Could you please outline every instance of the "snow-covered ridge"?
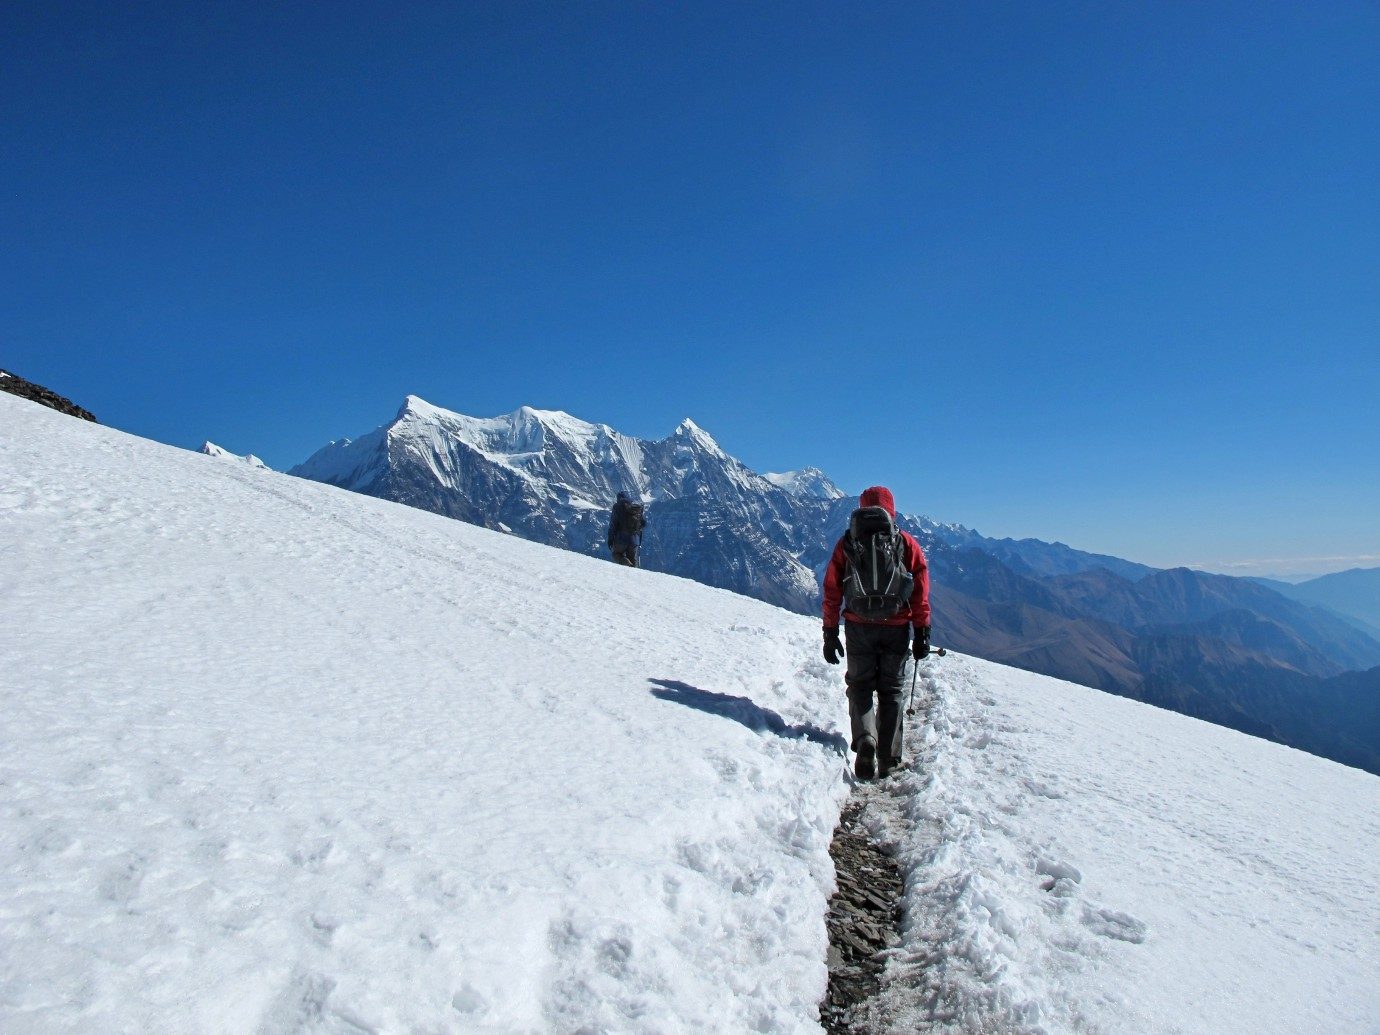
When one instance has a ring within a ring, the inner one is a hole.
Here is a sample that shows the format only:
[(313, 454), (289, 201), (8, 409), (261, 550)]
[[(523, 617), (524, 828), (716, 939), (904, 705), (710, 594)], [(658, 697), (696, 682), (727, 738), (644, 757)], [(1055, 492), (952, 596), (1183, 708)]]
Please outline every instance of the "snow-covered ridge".
[(832, 500), (841, 498), (846, 494), (816, 467), (808, 467), (798, 471), (762, 474), (765, 479), (780, 488), (793, 494), (817, 499)]
[(662, 440), (637, 439), (558, 411), (522, 407), (510, 414), (489, 418), (468, 417), (409, 395), (391, 423), (357, 439), (333, 442), (288, 473), (389, 499), (586, 554), (603, 553), (609, 508), (620, 491), (657, 505), (643, 554), (645, 565), (804, 610), (818, 590), (813, 558), (801, 557), (802, 547), (779, 533), (783, 528), (800, 540), (792, 512), (802, 504), (725, 453), (708, 433), (687, 418)]
[[(531, 480), (543, 480), (546, 474), (539, 465), (543, 455), (554, 449), (564, 450), (586, 468), (613, 465), (621, 469), (632, 491), (655, 495), (657, 490), (643, 463), (646, 443), (601, 424), (591, 423), (561, 411), (522, 406), (511, 413), (489, 418), (472, 417), (430, 403), (416, 395), (407, 396), (391, 424), (357, 440), (345, 439), (333, 442), (293, 470), (294, 474), (319, 480), (334, 481), (355, 468), (335, 455), (347, 446), (359, 451), (358, 442), (375, 448), (384, 433), (444, 455), (459, 443)], [(687, 417), (658, 445), (682, 444), (735, 470), (742, 481), (749, 484), (761, 479), (726, 454), (709, 434)], [(613, 498), (588, 501), (605, 507)]]
[(475, 418), (436, 406), (412, 394), (405, 399), (396, 420), (436, 424), (477, 449), (492, 455), (520, 455), (541, 452), (549, 437), (581, 449), (593, 451), (603, 442), (622, 437), (605, 425), (597, 425), (576, 418), (562, 411), (542, 410), (525, 405), (510, 414), (492, 418)]
[(267, 465), (259, 458), (253, 454), (241, 455), (233, 453), (209, 441), (204, 442), (198, 451), (202, 454), (222, 459), (227, 459), (246, 463), (251, 467), (267, 469)]

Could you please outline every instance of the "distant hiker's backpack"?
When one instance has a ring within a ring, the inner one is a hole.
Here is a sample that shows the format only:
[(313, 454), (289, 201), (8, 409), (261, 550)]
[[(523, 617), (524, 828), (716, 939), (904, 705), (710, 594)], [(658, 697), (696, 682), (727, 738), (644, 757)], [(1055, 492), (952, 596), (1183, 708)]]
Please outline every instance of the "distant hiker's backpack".
[(906, 565), (904, 539), (886, 509), (874, 506), (856, 509), (851, 516), (848, 534), (844, 538), (844, 549), (847, 561), (843, 585), (843, 598), (847, 610), (863, 620), (880, 620), (892, 617), (907, 609), (914, 586), (914, 577)]
[(637, 502), (630, 502), (625, 505), (623, 517), (621, 523), (622, 530), (630, 534), (641, 534), (646, 526), (646, 520), (644, 504)]

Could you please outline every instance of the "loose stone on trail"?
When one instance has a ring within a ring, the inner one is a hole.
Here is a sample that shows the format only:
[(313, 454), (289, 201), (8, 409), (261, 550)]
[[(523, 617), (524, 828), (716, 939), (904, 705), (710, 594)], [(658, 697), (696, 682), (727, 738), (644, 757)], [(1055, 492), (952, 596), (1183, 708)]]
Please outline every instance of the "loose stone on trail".
[(827, 923), (830, 941), (828, 957), (829, 981), (826, 997), (820, 1008), (820, 1021), (829, 1035), (862, 1035), (866, 1030), (860, 1008), (879, 992), (884, 961), (879, 954), (900, 943), (899, 931), (903, 878), (893, 858), (867, 836), (861, 821), (866, 804), (855, 797), (844, 807), (830, 850), (836, 869), (837, 892), (831, 900)]

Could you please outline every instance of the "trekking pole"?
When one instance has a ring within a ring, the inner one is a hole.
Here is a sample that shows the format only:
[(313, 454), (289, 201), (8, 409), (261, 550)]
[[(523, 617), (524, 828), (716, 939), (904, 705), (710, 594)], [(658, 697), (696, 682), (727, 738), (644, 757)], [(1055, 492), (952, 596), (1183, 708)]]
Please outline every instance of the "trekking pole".
[[(912, 676), (912, 686), (909, 705), (907, 709), (907, 716), (914, 716), (914, 701), (918, 671), (918, 660), (912, 666), (913, 673)], [(942, 657), (946, 656), (947, 652), (945, 648), (932, 648), (927, 656), (935, 656)]]

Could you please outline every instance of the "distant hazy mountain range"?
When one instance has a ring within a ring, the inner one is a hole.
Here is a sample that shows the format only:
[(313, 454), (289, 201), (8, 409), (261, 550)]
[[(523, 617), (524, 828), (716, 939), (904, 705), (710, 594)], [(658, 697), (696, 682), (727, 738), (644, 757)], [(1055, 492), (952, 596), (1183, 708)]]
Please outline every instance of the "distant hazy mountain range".
[[(965, 527), (904, 513), (899, 522), (922, 541), (930, 558), (934, 582), (935, 640), (964, 652), (1133, 697), (1380, 772), (1380, 642), (1359, 623), (1309, 602), (1307, 585), (1286, 587), (1182, 569), (1162, 570), (1041, 540), (993, 540)], [(509, 415), (481, 420), (442, 409), (412, 396), (391, 422), (357, 439), (334, 441), (289, 472), (590, 555), (603, 555), (607, 512), (619, 490), (649, 500), (644, 565), (765, 600), (802, 613), (818, 613), (822, 571), (856, 501), (816, 469), (763, 475), (751, 472), (688, 419), (663, 440), (639, 440), (559, 412), (522, 408)]]
[(1255, 580), (1293, 599), (1322, 606), (1353, 620), (1361, 628), (1372, 636), (1380, 637), (1380, 568), (1352, 569), (1318, 577), (1296, 584), (1292, 584), (1265, 579)]

